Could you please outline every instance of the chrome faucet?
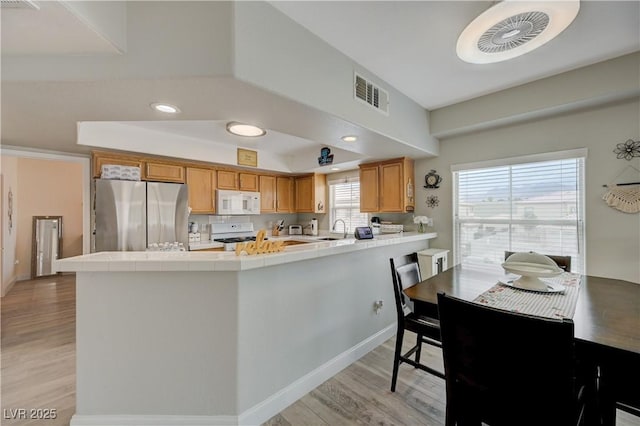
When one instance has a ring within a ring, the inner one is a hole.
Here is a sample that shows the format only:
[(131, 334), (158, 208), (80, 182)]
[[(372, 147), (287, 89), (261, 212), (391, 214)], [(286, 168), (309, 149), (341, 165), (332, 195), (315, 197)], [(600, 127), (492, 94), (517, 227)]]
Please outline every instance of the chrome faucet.
[(333, 224), (332, 229), (334, 232), (336, 229), (336, 225), (338, 221), (342, 222), (343, 224), (344, 231), (343, 238), (346, 238), (347, 236), (347, 226), (344, 220), (340, 219), (336, 219)]

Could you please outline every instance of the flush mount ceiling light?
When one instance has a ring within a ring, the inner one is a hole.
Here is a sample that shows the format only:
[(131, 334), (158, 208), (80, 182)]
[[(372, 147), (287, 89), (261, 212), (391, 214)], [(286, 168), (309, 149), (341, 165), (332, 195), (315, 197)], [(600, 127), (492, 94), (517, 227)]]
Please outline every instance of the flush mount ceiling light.
[(229, 122), (226, 127), (228, 132), (239, 136), (254, 137), (264, 136), (267, 132), (265, 130), (259, 127), (253, 125), (236, 122)]
[(174, 114), (179, 113), (180, 109), (177, 107), (173, 105), (164, 103), (156, 103), (158, 102), (150, 104), (150, 105), (154, 110), (165, 113)]
[(543, 45), (557, 36), (572, 23), (578, 13), (580, 6), (579, 0), (557, 1), (530, 1), (504, 0), (494, 5), (474, 19), (464, 30), (458, 39), (456, 50), (458, 57), (464, 61), (477, 64), (484, 64), (504, 61), (527, 53)]
[(358, 139), (357, 136), (353, 135), (347, 135), (340, 138), (345, 142), (354, 142)]

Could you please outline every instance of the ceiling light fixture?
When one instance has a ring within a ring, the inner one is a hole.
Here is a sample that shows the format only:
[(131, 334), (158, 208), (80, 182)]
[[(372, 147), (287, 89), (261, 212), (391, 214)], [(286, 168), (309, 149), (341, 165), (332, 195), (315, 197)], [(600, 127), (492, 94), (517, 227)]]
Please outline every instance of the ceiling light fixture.
[(236, 122), (229, 122), (226, 127), (228, 132), (239, 136), (252, 137), (256, 137), (263, 136), (267, 133), (265, 130), (259, 127), (253, 125)]
[(165, 113), (174, 114), (179, 113), (180, 109), (174, 105), (162, 103), (156, 103), (158, 102), (154, 103), (149, 104), (154, 110)]
[(457, 56), (464, 61), (476, 64), (485, 64), (498, 62), (514, 58), (527, 53), (543, 45), (557, 36), (571, 24), (577, 15), (580, 8), (580, 0), (558, 1), (531, 1), (503, 0), (488, 9), (473, 20), (459, 36), (456, 48)]
[(338, 171), (341, 169), (338, 167), (332, 167), (331, 170), (334, 171)]
[(353, 135), (347, 135), (340, 138), (345, 142), (354, 142), (358, 139), (357, 136)]

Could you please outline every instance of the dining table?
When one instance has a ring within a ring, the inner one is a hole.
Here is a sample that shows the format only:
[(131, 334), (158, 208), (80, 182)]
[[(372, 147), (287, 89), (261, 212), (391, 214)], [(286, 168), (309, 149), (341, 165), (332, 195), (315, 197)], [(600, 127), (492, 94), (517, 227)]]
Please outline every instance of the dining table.
[[(620, 395), (633, 400), (634, 406), (640, 401), (636, 380), (640, 379), (640, 284), (618, 279), (585, 275), (581, 275), (577, 301), (572, 319), (574, 323), (576, 352), (579, 357), (597, 365), (597, 415), (587, 423), (609, 426), (615, 424), (616, 403)], [(413, 303), (415, 314), (437, 317), (437, 294), (442, 293), (468, 301), (472, 301), (501, 281), (506, 282), (505, 271), (498, 266), (481, 268), (459, 264), (404, 290)]]

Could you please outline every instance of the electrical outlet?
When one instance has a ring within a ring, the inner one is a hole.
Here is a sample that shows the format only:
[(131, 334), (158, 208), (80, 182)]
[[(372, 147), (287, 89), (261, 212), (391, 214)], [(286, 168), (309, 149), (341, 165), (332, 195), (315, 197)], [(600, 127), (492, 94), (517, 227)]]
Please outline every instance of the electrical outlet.
[(17, 259), (16, 259), (14, 263), (16, 265), (18, 265), (20, 261)]
[(384, 300), (377, 300), (379, 301), (374, 301), (373, 307), (375, 314), (379, 314), (383, 307), (384, 302), (382, 301)]

